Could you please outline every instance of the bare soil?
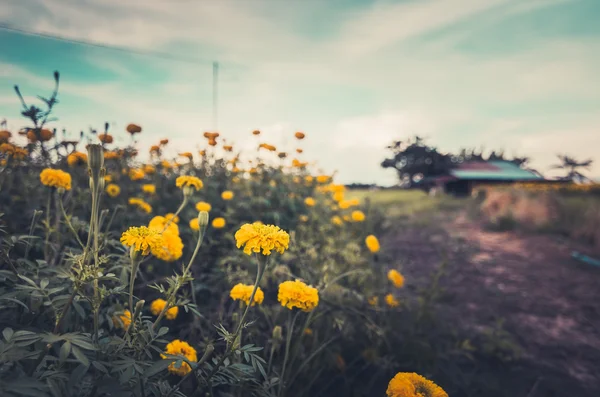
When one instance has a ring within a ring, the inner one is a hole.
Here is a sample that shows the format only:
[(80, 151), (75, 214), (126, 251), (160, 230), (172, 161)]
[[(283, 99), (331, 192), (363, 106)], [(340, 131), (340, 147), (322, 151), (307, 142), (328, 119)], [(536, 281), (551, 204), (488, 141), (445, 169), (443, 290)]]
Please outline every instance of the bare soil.
[[(513, 232), (490, 232), (461, 212), (437, 214), (426, 222), (400, 222), (383, 244), (406, 276), (409, 292), (416, 294), (417, 289), (425, 284), (442, 261), (447, 261), (447, 273), (442, 280), (444, 294), (439, 305), (439, 315), (451, 323), (462, 337), (482, 341), (481, 336), (496, 325), (499, 318), (504, 320), (504, 327), (522, 349), (520, 359), (503, 364), (484, 375), (513, 391), (505, 395), (529, 397), (561, 396), (568, 397), (600, 397), (600, 268), (581, 263), (571, 258), (572, 250), (586, 253), (586, 248), (550, 235), (530, 235)], [(465, 390), (464, 396), (474, 395)]]

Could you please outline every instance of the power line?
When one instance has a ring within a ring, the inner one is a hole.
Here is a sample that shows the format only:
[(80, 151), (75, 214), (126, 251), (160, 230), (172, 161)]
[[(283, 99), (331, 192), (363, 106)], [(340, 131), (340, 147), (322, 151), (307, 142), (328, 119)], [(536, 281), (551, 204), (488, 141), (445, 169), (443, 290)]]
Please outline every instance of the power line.
[(133, 54), (145, 56), (149, 56), (168, 60), (195, 64), (213, 62), (210, 60), (191, 57), (187, 57), (169, 53), (130, 47), (114, 46), (107, 44), (84, 40), (78, 40), (47, 33), (37, 32), (15, 27), (5, 23), (0, 23), (0, 30), (3, 30), (24, 35), (36, 37), (73, 44), (98, 48)]

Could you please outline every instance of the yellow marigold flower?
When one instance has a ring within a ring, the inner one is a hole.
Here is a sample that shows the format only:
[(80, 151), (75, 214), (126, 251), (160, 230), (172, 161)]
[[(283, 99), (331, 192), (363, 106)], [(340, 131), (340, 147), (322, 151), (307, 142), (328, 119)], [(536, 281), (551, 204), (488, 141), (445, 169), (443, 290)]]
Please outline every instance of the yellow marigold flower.
[(303, 335), (312, 336), (313, 334), (313, 330), (310, 328), (306, 328), (303, 333), (305, 334)]
[(70, 154), (69, 154), (67, 158), (67, 162), (69, 166), (71, 166), (87, 164), (87, 154), (79, 152), (74, 152)]
[(233, 146), (229, 145), (224, 145), (223, 148), (225, 151), (230, 152), (233, 150)]
[(262, 255), (270, 255), (273, 249), (281, 254), (289, 247), (289, 234), (285, 231), (274, 225), (264, 225), (255, 223), (253, 224), (244, 224), (235, 234), (236, 244), (237, 248), (244, 246), (243, 252), (249, 256), (253, 252), (258, 253), (262, 251)]
[(109, 196), (114, 198), (120, 194), (120, 188), (118, 185), (114, 184), (108, 184), (106, 187), (106, 192)]
[(148, 255), (152, 249), (156, 249), (157, 247), (161, 247), (164, 243), (163, 238), (157, 230), (149, 228), (145, 226), (138, 227), (131, 227), (122, 234), (120, 241), (126, 246), (131, 247), (134, 251), (138, 251), (142, 253), (142, 255)]
[(112, 151), (105, 151), (104, 154), (104, 158), (105, 160), (109, 160), (116, 159), (120, 157), (119, 153)]
[(151, 194), (155, 194), (156, 192), (156, 186), (153, 184), (145, 184), (143, 185), (142, 186), (142, 191), (145, 193)]
[(194, 187), (197, 191), (203, 188), (203, 182), (198, 178), (194, 176), (179, 176), (176, 180), (176, 186), (180, 188), (187, 187), (187, 186)]
[(216, 217), (212, 222), (212, 226), (217, 229), (220, 229), (226, 226), (226, 221), (225, 219), (221, 217)]
[[(230, 292), (230, 297), (234, 300), (238, 300), (245, 301), (246, 305), (250, 304), (250, 299), (252, 292), (254, 288), (254, 285), (247, 285), (240, 283), (232, 288)], [(260, 287), (258, 287), (255, 293), (251, 307), (257, 304), (261, 305), (264, 299), (264, 294)]]
[(58, 188), (62, 188), (66, 190), (71, 190), (71, 175), (68, 173), (61, 170), (46, 168), (40, 174), (40, 179), (42, 184), (46, 186)]
[(172, 219), (172, 222), (178, 224), (180, 220), (179, 216), (177, 216), (173, 213), (167, 213), (165, 216), (166, 220), (168, 221)]
[(147, 164), (143, 166), (143, 172), (147, 174), (154, 174), (156, 171), (155, 167), (152, 165)]
[[(178, 340), (171, 341), (166, 347), (165, 353), (171, 355), (184, 357), (191, 362), (197, 362), (197, 354), (195, 349), (186, 342)], [(175, 367), (176, 362), (171, 363), (168, 368), (168, 371), (172, 373), (180, 376), (184, 376), (191, 371), (191, 367), (184, 360), (179, 368)], [(168, 357), (163, 354), (160, 355), (164, 360)]]
[(210, 212), (211, 208), (212, 208), (210, 204), (206, 202), (202, 201), (198, 201), (200, 202), (197, 202), (195, 207), (198, 212), (203, 211), (205, 211)]
[(378, 239), (374, 235), (370, 235), (366, 237), (365, 242), (367, 247), (371, 253), (377, 253), (380, 249), (380, 245)]
[(125, 311), (121, 314), (112, 318), (114, 326), (118, 328), (122, 328), (126, 330), (128, 329), (131, 323), (131, 312), (128, 310), (123, 310)]
[(149, 150), (149, 151), (151, 155), (153, 154), (160, 155), (160, 146), (156, 145), (152, 145)]
[(422, 376), (415, 373), (411, 373), (399, 372), (390, 381), (386, 393), (388, 397), (448, 397), (448, 394), (438, 385)]
[(396, 307), (400, 305), (400, 302), (391, 294), (387, 294), (385, 297), (386, 304), (390, 307)]
[(138, 169), (134, 168), (129, 171), (129, 176), (132, 181), (135, 181), (143, 179), (145, 176), (145, 174), (143, 170), (142, 169)]
[(232, 180), (232, 182), (237, 184), (238, 183), (242, 180), (240, 178), (236, 176), (237, 177), (233, 177)]
[(192, 219), (189, 223), (190, 229), (198, 231), (199, 229), (199, 220), (196, 216), (196, 218)]
[[(160, 299), (156, 299), (151, 303), (151, 307), (150, 309), (153, 315), (158, 316), (164, 309), (167, 304), (166, 300)], [(173, 320), (177, 318), (178, 312), (178, 306), (173, 306), (166, 311), (165, 316), (169, 320)]]
[(337, 225), (339, 226), (343, 224), (343, 219), (336, 215), (331, 218), (331, 222), (335, 225)]
[(310, 176), (306, 176), (305, 178), (305, 182), (308, 183), (312, 183), (314, 179), (313, 177), (309, 175)]
[(360, 201), (357, 199), (350, 199), (352, 200), (348, 200), (350, 207), (356, 206), (360, 205)]
[(293, 281), (285, 281), (279, 285), (278, 300), (281, 304), (283, 306), (291, 310), (296, 307), (306, 312), (314, 310), (319, 302), (319, 297), (317, 289), (309, 286), (298, 280)]
[(151, 253), (157, 258), (167, 262), (172, 262), (181, 258), (183, 251), (184, 245), (179, 235), (173, 232), (169, 231), (162, 232), (162, 244), (156, 246), (151, 249)]
[(387, 276), (389, 280), (393, 283), (396, 288), (402, 288), (404, 285), (404, 280), (405, 282), (403, 275), (396, 270), (394, 269), (393, 269), (389, 271)]
[(339, 205), (340, 209), (347, 209), (351, 207), (351, 205), (350, 201), (346, 200), (343, 200), (339, 202)]
[(297, 147), (296, 152), (299, 154), (303, 153), (303, 149), (299, 148), (298, 149)]
[(307, 222), (309, 218), (308, 217), (307, 215), (300, 215), (299, 218), (300, 221), (303, 222)]
[(324, 175), (320, 175), (316, 178), (318, 183), (324, 184), (329, 182), (330, 180), (330, 176)]
[(164, 160), (162, 161), (161, 162), (161, 166), (165, 169), (169, 169), (173, 168), (173, 166), (169, 161), (165, 160)]
[(309, 197), (305, 198), (304, 202), (306, 206), (311, 207), (315, 206), (315, 201), (312, 197)]
[(333, 198), (336, 202), (340, 203), (344, 201), (344, 192), (342, 191), (338, 192), (336, 192), (333, 194)]
[(365, 220), (365, 215), (362, 211), (356, 210), (351, 213), (351, 217), (354, 222), (361, 222)]
[(297, 132), (296, 131), (295, 136), (298, 140), (301, 140), (305, 138), (305, 134), (302, 132)]
[(131, 123), (132, 124), (128, 124), (126, 128), (126, 131), (131, 134), (140, 133), (142, 130), (142, 128), (138, 125)]
[(111, 182), (112, 182), (113, 178), (112, 175), (105, 175), (104, 177), (104, 181), (108, 183)]
[(272, 187), (276, 187), (277, 185), (276, 181), (275, 180), (271, 180), (269, 183), (270, 186)]
[(174, 221), (169, 223), (169, 219), (165, 216), (166, 217), (160, 216), (154, 216), (149, 223), (148, 227), (156, 230), (160, 233), (166, 232), (175, 234), (179, 235), (179, 229), (177, 225)]
[(130, 205), (134, 205), (138, 207), (140, 209), (148, 214), (152, 212), (152, 207), (142, 199), (138, 198), (129, 198), (128, 202)]
[(349, 215), (344, 215), (343, 218), (344, 221), (349, 222), (351, 219)]
[(300, 183), (300, 178), (296, 176), (296, 177), (293, 178), (293, 182), (297, 184)]
[(377, 306), (379, 301), (379, 298), (376, 296), (374, 296), (368, 299), (368, 301), (369, 305), (373, 306)]
[(184, 153), (179, 153), (179, 156), (185, 157), (189, 159), (191, 161), (193, 158), (193, 156), (191, 152), (182, 152)]
[(234, 197), (234, 193), (231, 191), (226, 191), (222, 192), (221, 196), (223, 200), (230, 200)]
[(160, 140), (160, 145), (164, 145), (163, 146), (168, 144), (169, 143), (169, 139), (164, 139)]

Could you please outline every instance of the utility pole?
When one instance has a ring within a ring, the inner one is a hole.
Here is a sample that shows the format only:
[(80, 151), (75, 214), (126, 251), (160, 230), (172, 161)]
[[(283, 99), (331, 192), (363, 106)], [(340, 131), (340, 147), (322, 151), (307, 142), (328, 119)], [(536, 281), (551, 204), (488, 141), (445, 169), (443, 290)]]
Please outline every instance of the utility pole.
[(213, 62), (213, 118), (212, 122), (214, 131), (218, 131), (218, 66), (218, 62)]

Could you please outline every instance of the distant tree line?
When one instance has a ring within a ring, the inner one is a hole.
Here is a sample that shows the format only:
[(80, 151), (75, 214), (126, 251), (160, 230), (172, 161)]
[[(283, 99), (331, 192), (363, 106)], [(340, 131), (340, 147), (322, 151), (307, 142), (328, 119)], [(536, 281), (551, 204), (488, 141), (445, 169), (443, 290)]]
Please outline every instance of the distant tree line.
[[(479, 162), (498, 161), (507, 161), (541, 176), (541, 173), (528, 167), (530, 157), (507, 157), (503, 151), (491, 151), (487, 156), (483, 154), (484, 149), (466, 148), (462, 149), (455, 153), (442, 153), (436, 148), (425, 143), (422, 137), (416, 136), (410, 139), (395, 141), (386, 148), (391, 152), (391, 156), (381, 163), (382, 168), (393, 168), (397, 171), (401, 186), (410, 187), (417, 185), (423, 178), (447, 175), (452, 169), (465, 162), (475, 161)], [(565, 169), (568, 175), (560, 179), (566, 179), (574, 181), (583, 181), (587, 179), (578, 169), (583, 168), (590, 168), (592, 160), (580, 162), (569, 156), (563, 155), (557, 155), (561, 163), (552, 168)]]

